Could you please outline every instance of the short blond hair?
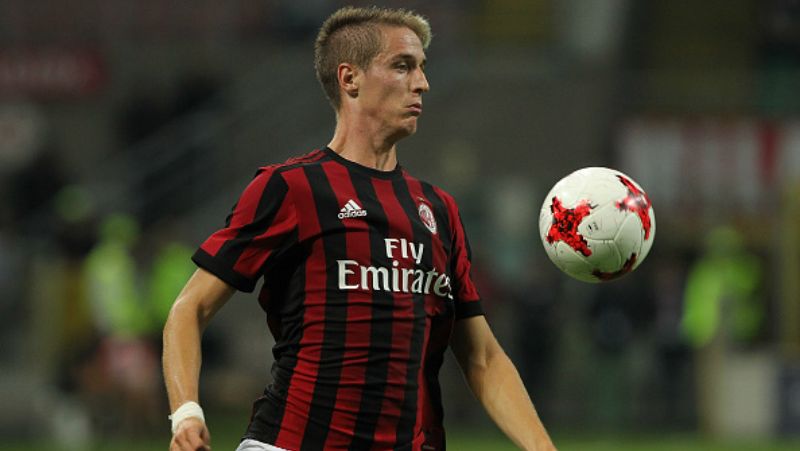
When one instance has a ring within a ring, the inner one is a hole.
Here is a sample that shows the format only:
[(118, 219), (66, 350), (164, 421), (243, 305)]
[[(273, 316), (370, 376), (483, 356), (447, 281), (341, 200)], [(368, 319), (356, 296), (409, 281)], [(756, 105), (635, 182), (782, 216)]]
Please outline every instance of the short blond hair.
[(426, 18), (412, 11), (401, 9), (391, 9), (372, 6), (364, 8), (344, 7), (335, 12), (325, 21), (320, 29), (315, 42), (315, 65), (316, 75), (333, 108), (338, 111), (341, 104), (337, 73), (339, 64), (344, 62), (351, 63), (365, 70), (382, 49), (384, 44), (380, 25), (396, 26), (409, 28), (418, 36), (424, 49), (428, 47), (432, 37), (430, 25)]

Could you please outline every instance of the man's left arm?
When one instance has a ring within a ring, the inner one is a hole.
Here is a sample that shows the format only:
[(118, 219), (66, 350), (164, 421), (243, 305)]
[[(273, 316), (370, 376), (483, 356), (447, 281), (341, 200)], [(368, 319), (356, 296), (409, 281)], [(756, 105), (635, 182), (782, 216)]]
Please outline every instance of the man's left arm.
[(519, 448), (526, 450), (556, 450), (539, 417), (514, 365), (498, 343), (484, 316), (480, 315), (456, 321), (451, 346), (470, 388), (495, 423)]

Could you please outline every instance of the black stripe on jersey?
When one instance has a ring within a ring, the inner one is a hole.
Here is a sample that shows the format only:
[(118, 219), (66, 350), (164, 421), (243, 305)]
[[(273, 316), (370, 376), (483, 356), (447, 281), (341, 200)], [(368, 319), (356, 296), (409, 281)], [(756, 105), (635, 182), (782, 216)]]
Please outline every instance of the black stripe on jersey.
[(257, 279), (249, 279), (232, 270), (230, 266), (226, 263), (222, 263), (213, 256), (209, 254), (201, 248), (198, 248), (191, 258), (194, 263), (199, 267), (205, 269), (219, 278), (229, 285), (240, 291), (249, 293), (253, 291), (256, 285)]
[[(409, 445), (414, 439), (414, 428), (417, 417), (417, 402), (419, 386), (418, 380), (423, 348), (427, 316), (426, 318), (424, 294), (415, 294), (413, 298), (414, 312), (414, 322), (409, 352), (409, 358), (406, 370), (406, 390), (397, 429), (396, 446)], [(401, 206), (411, 220), (414, 242), (423, 244), (428, 251), (423, 254), (422, 267), (433, 268), (433, 254), (431, 234), (419, 219), (418, 207), (410, 192), (405, 178), (393, 182), (394, 191)]]
[[(267, 170), (273, 171), (264, 187), (259, 194), (258, 204), (252, 220), (240, 229), (236, 237), (225, 242), (217, 252), (214, 257), (199, 248), (192, 258), (197, 265), (208, 270), (233, 287), (244, 292), (252, 292), (255, 287), (259, 274), (252, 278), (244, 277), (233, 269), (244, 251), (249, 247), (253, 239), (267, 231), (271, 227), (275, 217), (285, 199), (288, 192), (288, 185), (281, 175), (285, 171), (328, 157), (319, 150), (293, 159), (282, 165), (274, 165), (259, 169), (255, 174), (254, 179)], [(233, 206), (225, 221), (225, 228), (229, 228), (234, 214), (242, 199), (240, 198)], [(268, 267), (275, 258), (281, 252), (276, 249), (268, 259), (261, 271)]]
[[(312, 403), (301, 446), (301, 451), (323, 449), (329, 429), (331, 417), (336, 401), (336, 388), (339, 384), (341, 369), (339, 365), (343, 357), (346, 337), (346, 319), (347, 309), (341, 305), (337, 306), (327, 297), (325, 309), (323, 340), (315, 387), (312, 397)], [(339, 207), (335, 193), (321, 165), (314, 165), (303, 168), (310, 186), (314, 187), (312, 192), (321, 230), (328, 231), (343, 227), (340, 220), (336, 217)], [(326, 233), (322, 237), (325, 259), (329, 262), (337, 258), (344, 258), (346, 251), (345, 233)], [(326, 292), (331, 293), (338, 291), (338, 272), (328, 268), (326, 279)]]
[[(198, 249), (192, 259), (197, 265), (209, 271), (239, 291), (252, 292), (257, 282), (259, 274), (252, 278), (244, 276), (234, 270), (235, 266), (242, 254), (250, 245), (253, 239), (267, 231), (272, 224), (288, 192), (288, 185), (278, 172), (274, 172), (269, 179), (260, 193), (254, 218), (240, 229), (236, 237), (225, 242), (213, 257), (202, 249)], [(226, 219), (226, 227), (230, 226), (232, 216), (239, 203), (238, 201)], [(268, 260), (272, 260), (280, 252), (276, 250)]]
[(456, 303), (455, 311), (455, 315), (456, 319), (462, 319), (474, 316), (480, 316), (485, 314), (484, 310), (482, 306), (482, 303), (479, 299), (478, 301), (462, 302)]
[[(394, 308), (394, 298), (390, 292), (374, 290), (372, 296), (370, 339), (370, 347), (365, 375), (365, 382), (358, 414), (354, 428), (354, 438), (349, 449), (354, 450), (372, 449), (375, 431), (381, 411), (384, 393), (388, 376), (389, 360), (392, 344), (392, 331)], [(389, 237), (389, 221), (372, 184), (371, 178), (365, 177), (348, 166), (348, 170), (358, 197), (363, 203), (362, 207), (368, 211), (370, 216), (370, 227), (369, 234), (371, 265), (378, 267), (391, 267), (391, 262), (386, 255), (384, 238)]]
[(260, 194), (258, 205), (253, 220), (242, 227), (236, 237), (224, 243), (216, 254), (225, 258), (223, 262), (228, 268), (233, 268), (241, 255), (249, 246), (253, 239), (267, 231), (272, 224), (276, 215), (285, 199), (288, 192), (288, 185), (279, 172), (273, 172)]
[[(302, 335), (301, 324), (305, 312), (303, 300), (306, 270), (304, 263), (306, 249), (296, 246), (266, 278), (263, 290), (269, 290), (262, 305), (267, 314), (269, 328), (275, 340), (275, 344), (272, 350), (274, 359), (271, 370), (273, 382), (264, 390), (264, 398), (260, 408), (256, 413), (256, 420), (249, 431), (254, 439), (269, 443), (276, 443), (284, 415), (289, 386), (297, 361), (297, 353)], [(296, 293), (293, 298), (287, 297), (290, 292)], [(292, 287), (302, 287), (293, 291)]]

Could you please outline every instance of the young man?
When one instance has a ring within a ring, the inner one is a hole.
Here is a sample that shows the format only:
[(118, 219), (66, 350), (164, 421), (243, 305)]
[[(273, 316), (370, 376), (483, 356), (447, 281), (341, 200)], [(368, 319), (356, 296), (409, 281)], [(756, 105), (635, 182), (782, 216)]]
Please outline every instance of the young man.
[(321, 27), (314, 50), (317, 75), (338, 116), (334, 135), (327, 147), (277, 165), (262, 168), (241, 196), (224, 228), (207, 239), (193, 257), (199, 267), (175, 302), (164, 330), (164, 374), (172, 410), (173, 436), (170, 450), (209, 449), (209, 435), (198, 402), (201, 330), (236, 290), (252, 291), (259, 277), (265, 279), (259, 298), (275, 340), (272, 382), (253, 406), (253, 414), (239, 450), (405, 449), (410, 450), (445, 449), (438, 372), (449, 342), (473, 392), (499, 427), (521, 448), (532, 450), (554, 449), (514, 367), (493, 336), (484, 318), (479, 297), (470, 277), (470, 251), (454, 199), (440, 189), (411, 176), (397, 164), (396, 143), (415, 132), (422, 109), (422, 94), (428, 91), (424, 51), (431, 38), (428, 22), (412, 12), (374, 8), (345, 8), (333, 14)]

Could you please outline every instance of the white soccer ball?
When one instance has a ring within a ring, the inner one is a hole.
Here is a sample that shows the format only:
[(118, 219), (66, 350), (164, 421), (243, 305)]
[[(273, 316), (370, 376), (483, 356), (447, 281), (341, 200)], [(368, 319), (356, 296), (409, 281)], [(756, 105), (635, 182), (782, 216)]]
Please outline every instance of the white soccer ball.
[(654, 211), (650, 199), (638, 184), (631, 178), (619, 171), (601, 167), (589, 167), (575, 171), (557, 182), (547, 195), (542, 206), (539, 220), (540, 236), (548, 256), (558, 268), (574, 278), (588, 282), (600, 282), (616, 279), (632, 271), (642, 263), (652, 247), (656, 226)]

